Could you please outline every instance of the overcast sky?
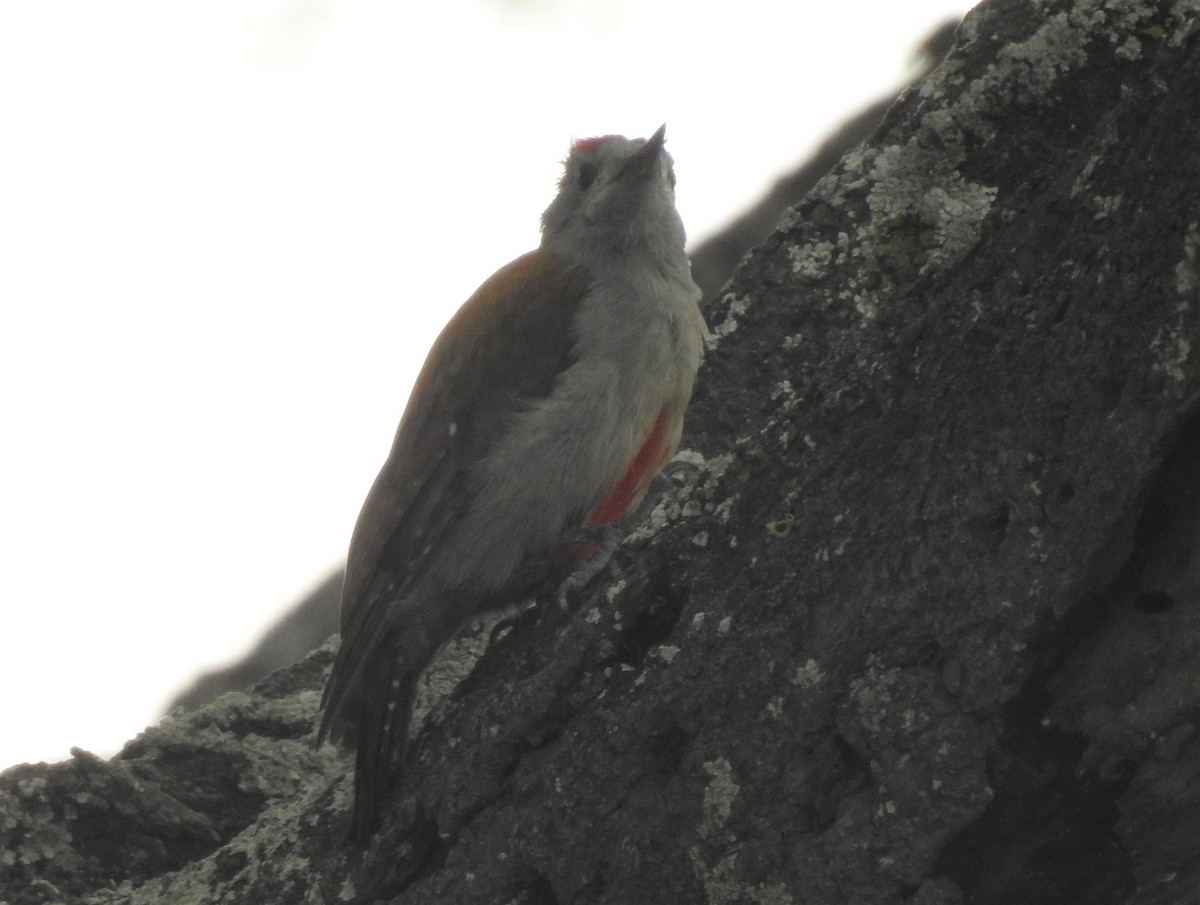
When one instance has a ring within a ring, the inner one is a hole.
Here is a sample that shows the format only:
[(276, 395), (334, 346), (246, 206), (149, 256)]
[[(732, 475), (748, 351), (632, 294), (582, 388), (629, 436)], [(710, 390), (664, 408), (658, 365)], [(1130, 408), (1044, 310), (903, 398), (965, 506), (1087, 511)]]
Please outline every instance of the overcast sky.
[(441, 324), (486, 276), (538, 242), (537, 226), (571, 138), (612, 132), (645, 137), (664, 121), (677, 166), (679, 207), (692, 238), (703, 238), (746, 205), (844, 118), (902, 81), (914, 48), (938, 23), (970, 6), (948, 0), (692, 3), (681, 0), (454, 0), (413, 4), (382, 0), (41, 0), (0, 4), (0, 396), (4, 437), (0, 474), (0, 557), (4, 594), (0, 640), (0, 764), (64, 758), (73, 744), (107, 756), (144, 727), (195, 672), (237, 657), (283, 609), (339, 563), (364, 494), (384, 458), (415, 372)]

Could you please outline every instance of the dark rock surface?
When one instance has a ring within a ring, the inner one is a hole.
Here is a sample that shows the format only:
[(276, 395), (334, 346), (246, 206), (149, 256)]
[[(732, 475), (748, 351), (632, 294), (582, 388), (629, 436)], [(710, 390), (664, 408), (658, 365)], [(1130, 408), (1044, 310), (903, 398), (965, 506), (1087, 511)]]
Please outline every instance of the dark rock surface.
[(0, 900), (34, 902), (764, 903), (1179, 903), (1200, 901), (1200, 554), (1200, 361), (1200, 51), (1195, 8), (1180, 3), (986, 2), (969, 16), (947, 61), (892, 108), (874, 137), (843, 159), (741, 268), (709, 317), (719, 339), (703, 371), (686, 441), (703, 463), (631, 538), (573, 615), (548, 606), (519, 614), (444, 681), (410, 753), (410, 779), (367, 852), (345, 847), (350, 781), (329, 750), (309, 747), (327, 648), (264, 684), (148, 731), (108, 765), (88, 759), (0, 774)]

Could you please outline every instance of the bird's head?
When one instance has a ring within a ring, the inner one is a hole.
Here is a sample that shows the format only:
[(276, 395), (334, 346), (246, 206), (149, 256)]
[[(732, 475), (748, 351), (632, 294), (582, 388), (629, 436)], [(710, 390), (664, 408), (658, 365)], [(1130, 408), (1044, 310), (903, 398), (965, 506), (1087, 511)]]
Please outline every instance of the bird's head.
[(544, 247), (576, 259), (590, 260), (612, 254), (627, 255), (644, 247), (653, 254), (683, 253), (684, 230), (675, 206), (673, 158), (664, 150), (665, 124), (648, 139), (628, 139), (617, 134), (578, 140), (572, 145), (556, 197), (542, 217)]

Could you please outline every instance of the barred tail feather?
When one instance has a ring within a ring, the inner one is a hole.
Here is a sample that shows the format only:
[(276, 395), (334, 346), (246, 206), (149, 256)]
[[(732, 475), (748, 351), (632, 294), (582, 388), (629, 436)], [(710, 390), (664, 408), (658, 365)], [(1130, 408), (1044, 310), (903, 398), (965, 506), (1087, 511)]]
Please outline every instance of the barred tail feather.
[(393, 636), (377, 646), (365, 671), (364, 680), (371, 692), (362, 697), (362, 709), (357, 727), (354, 810), (351, 838), (364, 844), (378, 830), (384, 805), (389, 801), (400, 782), (417, 682), (422, 664), (414, 664), (400, 652)]
[(351, 838), (365, 843), (378, 828), (384, 806), (400, 785), (418, 679), (444, 639), (452, 634), (458, 622), (454, 608), (442, 606), (436, 598), (419, 602), (409, 599), (402, 604), (384, 603), (392, 594), (389, 586), (386, 593), (351, 611), (343, 629), (342, 642), (323, 695), (324, 712), (318, 734), (318, 743), (328, 738), (356, 748), (355, 805)]
[(353, 728), (360, 721), (357, 712), (362, 706), (363, 689), (362, 674), (387, 632), (390, 608), (384, 600), (374, 600), (355, 607), (342, 627), (342, 637), (332, 670), (323, 692), (321, 704), (323, 713), (317, 736), (318, 746), (328, 739), (334, 741), (352, 741)]

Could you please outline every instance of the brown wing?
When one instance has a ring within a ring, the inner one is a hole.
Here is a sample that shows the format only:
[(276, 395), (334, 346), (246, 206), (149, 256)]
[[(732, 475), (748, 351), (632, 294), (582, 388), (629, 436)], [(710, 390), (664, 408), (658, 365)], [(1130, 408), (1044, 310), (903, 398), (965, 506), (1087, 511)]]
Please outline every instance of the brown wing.
[(461, 512), (469, 471), (488, 451), (500, 420), (508, 417), (521, 400), (548, 395), (558, 374), (570, 363), (573, 341), (571, 326), (578, 305), (592, 284), (587, 273), (542, 250), (522, 256), (492, 276), (459, 310), (436, 341), (417, 380), (388, 457), (363, 505), (351, 542), (342, 599), (342, 644), (325, 693), (326, 708), (320, 735), (325, 738), (345, 708), (347, 722), (355, 722), (354, 707), (345, 705), (356, 693), (359, 676), (383, 632), (391, 604), (410, 587)]

